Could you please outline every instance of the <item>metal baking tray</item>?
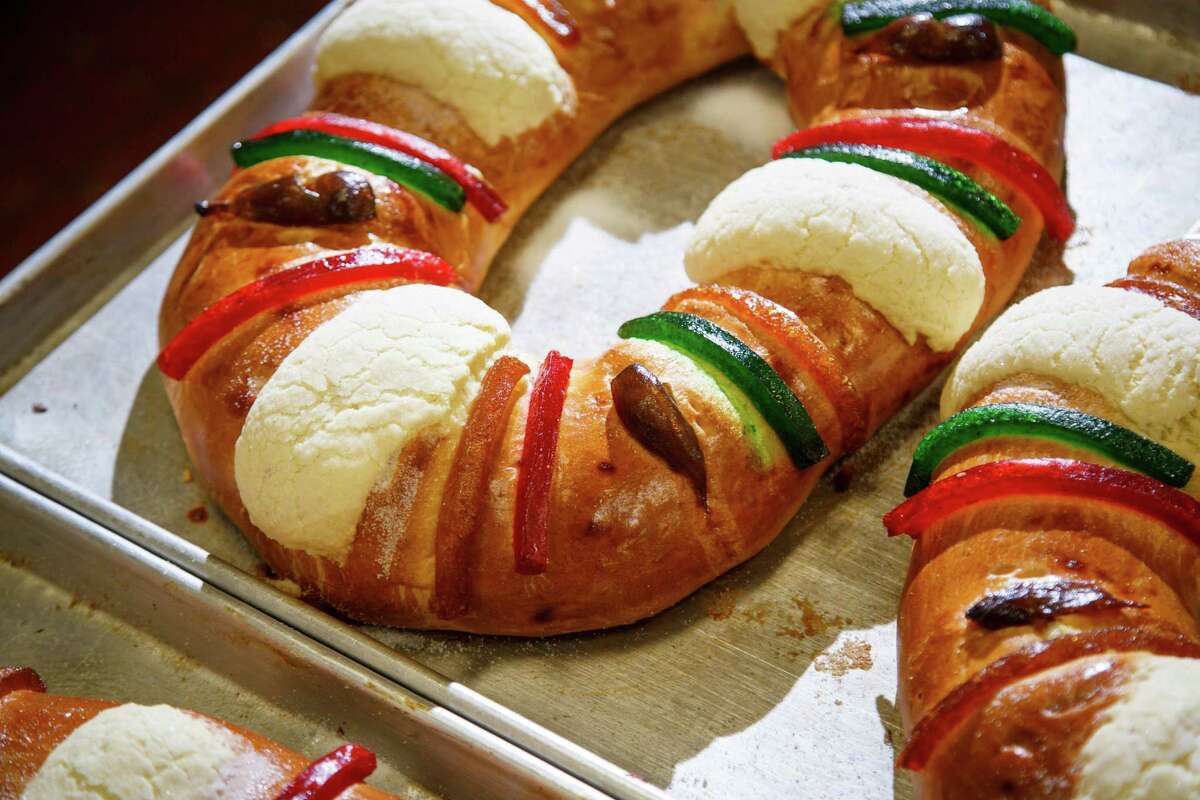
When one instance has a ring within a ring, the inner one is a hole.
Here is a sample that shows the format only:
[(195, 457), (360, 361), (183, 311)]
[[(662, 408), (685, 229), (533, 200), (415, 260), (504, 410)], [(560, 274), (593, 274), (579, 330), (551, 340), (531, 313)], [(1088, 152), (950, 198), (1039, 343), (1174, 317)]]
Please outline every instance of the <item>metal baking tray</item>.
[[(776, 542), (755, 558), (651, 621), (617, 630), (537, 641), (387, 630), (348, 624), (304, 605), (255, 577), (258, 560), (194, 482), (153, 363), (157, 305), (190, 223), (190, 203), (210, 192), (228, 173), (228, 141), (308, 102), (312, 42), (337, 7), (331, 7), (0, 286), (0, 470), (405, 687), (550, 761), (604, 791), (622, 798), (730, 796), (908, 797), (906, 778), (891, 769), (896, 744), (894, 615), (908, 554), (907, 543), (885, 539), (878, 518), (898, 500), (911, 448), (935, 418), (935, 388), (917, 398), (860, 452), (837, 467)], [(686, 282), (679, 259), (692, 221), (730, 180), (765, 160), (771, 141), (789, 129), (780, 82), (746, 60), (679, 88), (629, 115), (605, 134), (530, 211), (502, 252), (481, 294), (512, 321), (518, 344), (536, 353), (553, 346), (582, 358), (609, 345), (618, 322), (647, 310)], [(1093, 0), (1056, 5), (1081, 34), (1082, 54), (1069, 57), (1068, 192), (1081, 224), (1066, 248), (1043, 246), (1021, 292), (1070, 281), (1099, 282), (1115, 277), (1143, 246), (1179, 235), (1200, 215), (1200, 151), (1193, 136), (1199, 126), (1200, 28), (1193, 0), (1141, 3)]]
[(603, 798), (601, 794), (499, 738), (346, 659), (158, 557), (6, 477), (0, 476), (0, 590), (6, 601), (0, 620), (0, 650), (5, 664), (34, 666), (52, 692), (147, 704), (167, 703), (204, 712), (253, 730), (314, 758), (347, 741), (357, 741), (376, 751), (380, 764), (369, 783), (413, 800), (440, 798)]

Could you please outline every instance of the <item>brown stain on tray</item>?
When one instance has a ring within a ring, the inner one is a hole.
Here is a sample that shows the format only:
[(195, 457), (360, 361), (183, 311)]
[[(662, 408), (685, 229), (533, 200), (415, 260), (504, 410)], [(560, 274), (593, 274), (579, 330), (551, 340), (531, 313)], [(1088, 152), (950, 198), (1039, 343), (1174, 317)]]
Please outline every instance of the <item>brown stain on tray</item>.
[(777, 631), (777, 636), (786, 636), (797, 640), (801, 640), (830, 633), (835, 633), (851, 623), (848, 618), (824, 613), (819, 610), (813, 602), (797, 594), (790, 600), (796, 611), (788, 615), (788, 623)]
[(722, 588), (714, 593), (707, 603), (706, 612), (709, 617), (716, 621), (723, 621), (731, 618), (737, 608), (737, 594), (732, 588)]
[[(833, 642), (841, 630), (854, 624), (852, 619), (823, 611), (811, 600), (799, 594), (791, 597), (788, 603), (761, 601), (739, 604), (741, 592), (731, 587), (722, 587), (711, 593), (703, 608), (709, 618), (717, 622), (754, 623), (760, 626), (775, 625), (774, 635), (807, 644), (802, 648), (788, 650), (784, 655), (793, 659), (814, 657), (814, 647), (817, 652)], [(870, 669), (873, 662), (870, 645), (854, 638), (831, 654), (817, 655), (814, 664), (817, 669), (840, 677), (852, 669)]]

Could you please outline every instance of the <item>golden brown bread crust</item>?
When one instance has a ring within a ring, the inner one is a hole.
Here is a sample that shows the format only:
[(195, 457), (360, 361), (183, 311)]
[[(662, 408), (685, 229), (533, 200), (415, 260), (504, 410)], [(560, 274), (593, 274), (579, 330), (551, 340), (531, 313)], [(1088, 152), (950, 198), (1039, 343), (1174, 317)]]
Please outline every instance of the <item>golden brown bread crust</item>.
[[(430, 609), (437, 510), (456, 443), (455, 436), (413, 442), (398, 456), (394, 479), (372, 493), (344, 563), (285, 548), (254, 527), (241, 502), (233, 474), (233, 448), (257, 391), (302, 338), (344, 306), (337, 292), (246, 324), (200, 360), (183, 382), (168, 382), (168, 391), (197, 472), (270, 566), (351, 617), (376, 623), (525, 635), (542, 635), (630, 623), (665, 608), (766, 546), (798, 508), (831, 460), (842, 453), (832, 411), (799, 371), (788, 379), (829, 439), (831, 458), (800, 472), (782, 457), (766, 470), (755, 464), (740, 427), (704, 392), (672, 386), (685, 415), (697, 430), (711, 476), (707, 514), (688, 483), (632, 439), (613, 412), (608, 381), (636, 358), (666, 372), (664, 358), (628, 344), (575, 366), (560, 431), (551, 502), (549, 570), (538, 577), (518, 575), (512, 567), (513, 495), (528, 403), (528, 382), (523, 382), (494, 471), (473, 558), (471, 611), (453, 620), (438, 619)], [(376, 75), (350, 75), (330, 81), (319, 91), (314, 107), (373, 119), (429, 138), (479, 167), (507, 201), (511, 211), (489, 227), (472, 210), (456, 217), (401, 189), (371, 225), (314, 232), (323, 248), (344, 246), (369, 236), (438, 253), (461, 269), (467, 288), (477, 287), (487, 263), (520, 213), (610, 121), (639, 101), (744, 51), (745, 44), (724, 3), (581, 1), (567, 4), (579, 23), (582, 43), (570, 49), (551, 44), (579, 90), (579, 109), (572, 117), (557, 116), (528, 133), (489, 149), (462, 122), (457, 112), (415, 89)], [(913, 346), (841, 281), (803, 273), (744, 268), (723, 281), (759, 292), (792, 310), (838, 360), (867, 409), (859, 429), (872, 431), (949, 362), (954, 353), (933, 353), (923, 342)], [(977, 121), (992, 115), (1008, 121), (1034, 109), (1045, 118), (1014, 133), (1000, 131), (1057, 170), (1062, 166), (1062, 68), (1026, 39), (1009, 36), (1002, 64), (985, 67), (896, 66), (846, 50), (833, 58), (834, 72), (815, 81), (797, 61), (792, 94), (811, 84), (819, 95), (851, 74), (875, 108), (911, 108), (904, 80), (919, 78), (935, 85), (986, 68), (994, 89)], [(206, 217), (200, 222), (163, 303), (160, 330), (165, 343), (202, 308), (300, 253), (296, 230)], [(1014, 290), (1042, 233), (1041, 217), (1028, 201), (970, 164), (956, 164), (1002, 197), (1026, 220), (1016, 235), (1001, 244), (950, 214), (978, 250), (988, 282), (977, 326), (1000, 309)], [(311, 175), (325, 168), (299, 159), (268, 162), (240, 172), (216, 199), (227, 199), (239, 188), (301, 168)], [(782, 49), (830, 48), (841, 32), (797, 23)], [(782, 356), (760, 341), (760, 351), (782, 365)], [(915, 188), (914, 195), (951, 212)], [(795, 106), (799, 115), (820, 111)]]
[[(582, 34), (576, 46), (561, 47), (553, 37), (545, 37), (574, 83), (578, 97), (577, 111), (569, 116), (558, 114), (536, 129), (489, 147), (473, 132), (457, 110), (428, 96), (424, 91), (378, 75), (354, 74), (332, 79), (320, 87), (312, 107), (377, 121), (415, 134), (436, 143), (480, 169), (510, 207), (499, 223), (481, 231), (469, 246), (487, 262), (525, 210), (582, 151), (618, 117), (655, 95), (745, 53), (747, 46), (726, 2), (677, 0), (610, 3), (593, 0), (566, 3)], [(510, 9), (522, 3), (497, 3)], [(545, 35), (536, 23), (532, 29)]]
[[(353, 616), (399, 626), (433, 626), (516, 634), (545, 634), (632, 622), (671, 604), (765, 546), (800, 504), (798, 499), (781, 509), (779, 498), (804, 497), (821, 474), (820, 468), (798, 472), (782, 459), (766, 473), (751, 464), (740, 427), (716, 409), (706, 397), (686, 387), (672, 386), (681, 410), (700, 432), (708, 464), (722, 466), (709, 472), (709, 513), (700, 506), (689, 483), (634, 441), (612, 411), (609, 381), (634, 360), (621, 348), (574, 372), (563, 412), (551, 508), (548, 572), (530, 579), (512, 569), (512, 507), (528, 402), (527, 389), (518, 401), (493, 476), (478, 535), (471, 611), (450, 621), (437, 620), (428, 608), (432, 588), (432, 552), (438, 502), (455, 441), (444, 437), (426, 454), (419, 443), (410, 448), (413, 463), (424, 463), (414, 501), (403, 477), (371, 497), (345, 567), (283, 548), (248, 526), (253, 541), (275, 569), (298, 578), (302, 586), (323, 585), (322, 598)], [(378, 568), (378, 549), (392, 541), (395, 548), (385, 575)], [(403, 537), (396, 543), (395, 519), (404, 513)], [(654, 360), (641, 358), (653, 371), (664, 372)]]
[(783, 76), (809, 76), (788, 83), (790, 105), (796, 121), (815, 123), (851, 116), (943, 112), (957, 120), (998, 135), (1037, 158), (1053, 175), (1060, 176), (1064, 165), (1065, 80), (1061, 60), (1023, 34), (1007, 28), (999, 29), (1005, 46), (1000, 61), (929, 65), (878, 52), (870, 37), (842, 37), (838, 19), (822, 10), (808, 15), (784, 33), (773, 66)]
[(1129, 677), (1132, 654), (1122, 654), (1079, 659), (1012, 684), (952, 734), (920, 776), (918, 789), (922, 800), (998, 800), (1005, 797), (1026, 800), (1069, 800), (1075, 796), (1077, 756), (1105, 712), (1119, 697)]
[(1145, 276), (1166, 281), (1190, 290), (1192, 294), (1200, 295), (1200, 239), (1181, 239), (1155, 245), (1149, 248), (1131, 262), (1127, 271), (1130, 276)]
[[(1121, 625), (1156, 626), (1200, 639), (1192, 607), (1185, 606), (1175, 588), (1136, 555), (1087, 523), (1074, 528), (1059, 528), (1038, 521), (1024, 528), (989, 527), (954, 543), (922, 566), (904, 592), (899, 618), (901, 695), (905, 700), (905, 715), (912, 721), (920, 720), (948, 693), (997, 658), (1053, 636)], [(1014, 582), (1049, 578), (1086, 582), (1120, 600), (1141, 603), (1142, 607), (1118, 607), (1056, 616), (1053, 621), (990, 630), (967, 618), (966, 611), (991, 591), (1002, 590)], [(1159, 536), (1162, 531), (1138, 531), (1145, 536)], [(1131, 519), (1127, 527), (1138, 530), (1140, 521)]]
[[(1119, 626), (1170, 632), (1200, 643), (1200, 548), (1184, 535), (1134, 511), (1078, 498), (1016, 496), (969, 507), (936, 523), (917, 540), (899, 613), (900, 681), (899, 702), (906, 729), (911, 732), (945, 697), (997, 660), (1045, 639)], [(1096, 716), (1118, 695), (1130, 654), (1081, 660), (1016, 683), (952, 733), (916, 780), (922, 798), (1068, 798), (1073, 796), (1075, 755), (1096, 727)], [(967, 618), (965, 612), (991, 592), (1027, 578), (1048, 581), (1084, 581), (1138, 607), (1110, 608), (1057, 616), (1052, 620), (990, 630)], [(1043, 376), (1019, 372), (983, 389), (968, 406), (1025, 403), (1078, 410), (1130, 427), (1123, 414), (1095, 392)], [(952, 453), (936, 470), (935, 481), (989, 462), (1021, 458), (1071, 458), (1105, 465), (1104, 457), (1056, 442), (1030, 438), (1002, 437), (979, 440)], [(1129, 265), (1129, 275), (1148, 275), (1191, 292), (1200, 292), (1200, 246), (1187, 241), (1153, 246)], [(1113, 663), (1110, 670), (1089, 670), (1089, 663)]]
[[(76, 729), (103, 711), (121, 704), (96, 699), (71, 697), (21, 690), (0, 696), (0, 800), (17, 800), (53, 750)], [(312, 760), (254, 733), (203, 714), (196, 714), (242, 738), (247, 746), (270, 765), (279, 770), (283, 777), (269, 785), (256, 784), (239, 800), (271, 800), (297, 775), (310, 764)], [(396, 796), (359, 784), (338, 796), (363, 800), (387, 800)]]

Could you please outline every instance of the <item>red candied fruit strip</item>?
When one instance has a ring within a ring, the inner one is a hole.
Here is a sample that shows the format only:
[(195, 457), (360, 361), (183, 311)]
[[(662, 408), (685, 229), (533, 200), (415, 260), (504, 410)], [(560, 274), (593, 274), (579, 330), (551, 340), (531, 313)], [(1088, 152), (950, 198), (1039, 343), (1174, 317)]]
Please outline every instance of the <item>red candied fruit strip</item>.
[(46, 686), (36, 671), (28, 667), (15, 668), (5, 667), (0, 669), (0, 697), (18, 691), (31, 691), (43, 694), (46, 690)]
[(1069, 459), (1033, 458), (992, 462), (977, 466), (938, 481), (915, 495), (884, 516), (883, 522), (889, 534), (919, 537), (930, 527), (953, 513), (990, 500), (1014, 496), (1059, 496), (1121, 506), (1156, 520), (1174, 529), (1200, 546), (1200, 503), (1189, 495), (1142, 474)]
[(515, 502), (514, 551), (516, 571), (521, 574), (532, 575), (544, 573), (548, 563), (548, 520), (551, 488), (560, 424), (573, 360), (555, 351), (550, 351), (539, 368), (531, 394), (521, 461), (519, 467)]
[(1074, 230), (1075, 223), (1065, 196), (1055, 179), (1036, 159), (991, 133), (945, 120), (920, 117), (873, 117), (841, 121), (797, 131), (779, 140), (773, 147), (772, 158), (778, 158), (790, 152), (819, 145), (845, 142), (901, 148), (935, 158), (960, 158), (969, 160), (992, 173), (996, 178), (1025, 194), (1041, 212), (1050, 235), (1060, 241), (1066, 240)]
[(158, 356), (157, 363), (161, 372), (169, 378), (182, 380), (194, 364), (213, 346), (237, 327), (266, 311), (286, 306), (306, 296), (340, 286), (394, 279), (449, 285), (457, 279), (454, 269), (440, 258), (429, 253), (406, 248), (380, 246), (361, 248), (315, 259), (259, 279), (222, 298), (205, 309), (172, 339)]
[(1146, 628), (1113, 627), (1064, 636), (1033, 644), (990, 663), (945, 697), (916, 725), (899, 759), (899, 767), (919, 772), (926, 767), (940, 745), (951, 732), (990, 702), (1007, 687), (1025, 678), (1080, 658), (1111, 652), (1141, 651), (1159, 655), (1200, 658), (1200, 645), (1184, 636)]
[(454, 458), (441, 503), (435, 540), (435, 584), (433, 606), (439, 619), (452, 619), (467, 613), (470, 600), (470, 559), (472, 538), (475, 534), (491, 471), (501, 444), (509, 415), (516, 397), (515, 389), (518, 383), (530, 370), (525, 363), (511, 356), (501, 356), (486, 372), (456, 448)]
[(377, 761), (373, 752), (359, 745), (350, 743), (340, 747), (312, 763), (299, 774), (276, 796), (275, 800), (334, 800), (347, 789), (362, 782), (376, 769)]
[(1155, 298), (1165, 305), (1186, 314), (1200, 321), (1200, 299), (1181, 287), (1167, 282), (1143, 276), (1131, 276), (1110, 282), (1107, 286), (1135, 292)]
[(259, 139), (294, 130), (310, 130), (376, 144), (413, 156), (442, 170), (463, 188), (470, 203), (488, 222), (494, 222), (508, 209), (499, 194), (464, 162), (448, 151), (418, 136), (371, 121), (330, 112), (314, 112), (279, 121), (255, 133), (250, 139)]

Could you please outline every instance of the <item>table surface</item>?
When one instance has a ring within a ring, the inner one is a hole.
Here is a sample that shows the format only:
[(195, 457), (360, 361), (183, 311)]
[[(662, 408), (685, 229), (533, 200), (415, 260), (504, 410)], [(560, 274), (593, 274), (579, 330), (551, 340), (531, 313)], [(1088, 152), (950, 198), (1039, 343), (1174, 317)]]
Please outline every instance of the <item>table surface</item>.
[(0, 198), (0, 277), (8, 272), (135, 167), (226, 90), (323, 6), (327, 0), (207, 0), (203, 3), (168, 3), (134, 0), (117, 3), (82, 3), (66, 0), (12, 3), (0, 32), (0, 59), (6, 79), (0, 85), (0, 151), (6, 155), (6, 184)]

